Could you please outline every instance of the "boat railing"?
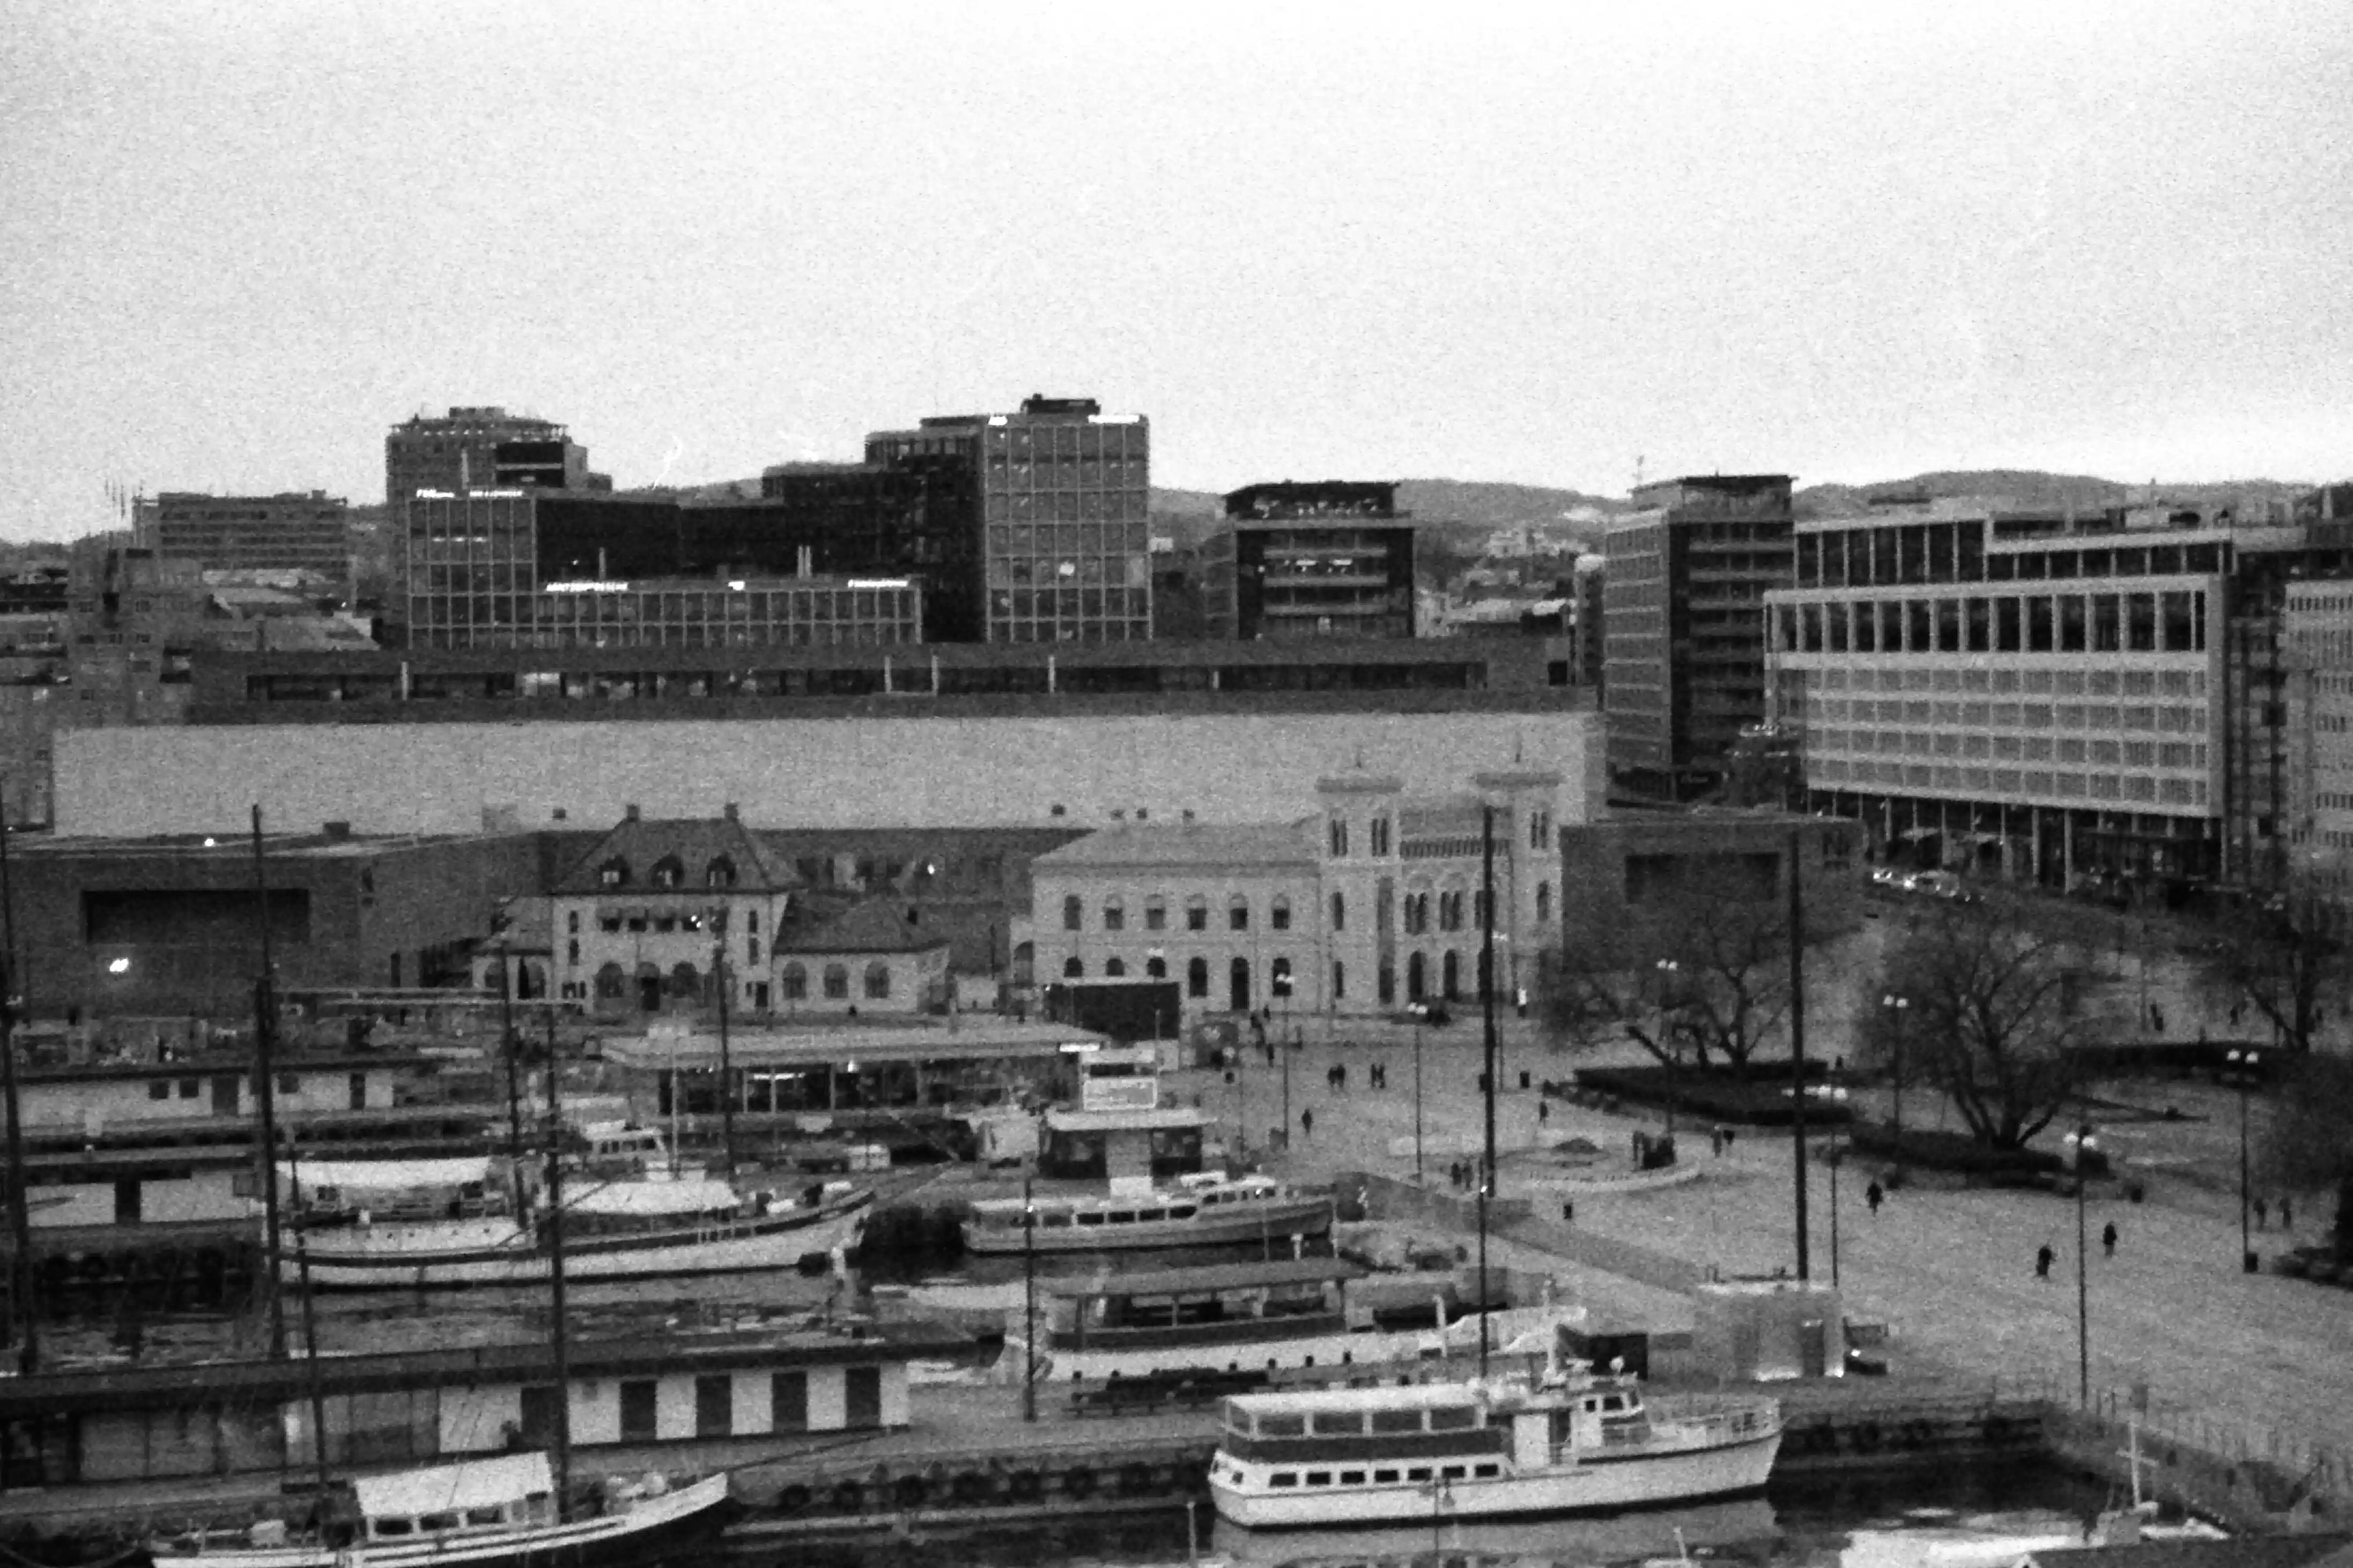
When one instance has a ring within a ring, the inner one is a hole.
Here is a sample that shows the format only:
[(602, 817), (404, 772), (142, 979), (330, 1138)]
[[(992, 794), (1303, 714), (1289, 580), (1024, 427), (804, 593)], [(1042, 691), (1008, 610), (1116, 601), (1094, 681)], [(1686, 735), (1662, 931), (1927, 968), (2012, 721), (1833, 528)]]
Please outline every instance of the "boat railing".
[(1650, 1413), (1656, 1426), (1672, 1426), (1680, 1435), (1708, 1444), (1731, 1443), (1767, 1436), (1781, 1427), (1778, 1403), (1767, 1397), (1726, 1400), (1720, 1396), (1669, 1395), (1652, 1400)]

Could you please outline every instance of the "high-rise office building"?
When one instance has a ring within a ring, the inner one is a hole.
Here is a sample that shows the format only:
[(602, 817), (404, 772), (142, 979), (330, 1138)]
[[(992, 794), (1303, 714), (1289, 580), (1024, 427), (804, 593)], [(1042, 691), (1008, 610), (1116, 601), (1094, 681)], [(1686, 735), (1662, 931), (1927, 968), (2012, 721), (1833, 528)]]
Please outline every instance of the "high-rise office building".
[(1242, 640), (1320, 636), (1410, 637), (1415, 635), (1413, 526), (1396, 508), (1394, 483), (1335, 481), (1250, 485), (1225, 497), (1226, 525), (1204, 542), (1202, 571), (1208, 635)]
[(211, 571), (309, 573), (348, 591), (353, 579), (353, 550), (347, 501), (317, 491), (261, 496), (220, 496), (169, 491), (136, 501), (133, 519), (134, 547)]
[(512, 415), (499, 405), (451, 407), (443, 417), (415, 416), (387, 432), (385, 443), (385, 500), (396, 523), (408, 500), (421, 489), (453, 493), (467, 489), (552, 489), (569, 490), (610, 490), (610, 478), (588, 472), (586, 448), (571, 440), (564, 425), (530, 416)]
[(925, 417), (915, 429), (872, 433), (865, 443), (868, 464), (894, 470), (932, 458), (965, 465), (971, 476), (964, 522), (980, 547), (983, 585), (981, 638), (990, 642), (1120, 641), (1147, 639), (1151, 633), (1152, 566), (1146, 518), (1149, 501), (1149, 424), (1142, 416), (1105, 416), (1095, 400), (1031, 397), (1014, 414)]
[(978, 484), (974, 466), (953, 456), (913, 455), (892, 464), (790, 463), (764, 471), (760, 506), (696, 509), (692, 515), (704, 548), (715, 560), (748, 562), (779, 544), (796, 552), (806, 547), (813, 571), (836, 574), (920, 577), (923, 588), (923, 641), (953, 643), (985, 641), (987, 605)]
[(1614, 791), (1686, 801), (1720, 786), (1742, 729), (1766, 719), (1764, 595), (1792, 582), (1792, 480), (1786, 475), (1689, 477), (1642, 487), (1632, 493), (1638, 510), (1613, 523), (1608, 533), (1603, 624), (1608, 767)]

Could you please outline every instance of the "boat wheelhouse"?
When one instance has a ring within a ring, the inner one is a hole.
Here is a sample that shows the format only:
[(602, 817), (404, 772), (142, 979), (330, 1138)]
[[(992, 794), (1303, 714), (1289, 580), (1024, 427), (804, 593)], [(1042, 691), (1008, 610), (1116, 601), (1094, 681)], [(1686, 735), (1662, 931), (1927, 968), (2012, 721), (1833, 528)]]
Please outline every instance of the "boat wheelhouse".
[(1663, 1411), (1648, 1406), (1634, 1378), (1577, 1375), (1435, 1382), (1388, 1386), (1243, 1394), (1227, 1399), (1209, 1483), (1219, 1516), (1250, 1529), (1609, 1511), (1736, 1497), (1764, 1488), (1782, 1431), (1777, 1401), (1737, 1395), (1680, 1398)]
[(1063, 1253), (1244, 1244), (1283, 1245), (1328, 1233), (1334, 1218), (1331, 1195), (1254, 1175), (1233, 1178), (1199, 1174), (1181, 1178), (1175, 1187), (1107, 1193), (1038, 1194), (1029, 1198), (986, 1199), (974, 1204), (963, 1227), (965, 1248), (976, 1254)]

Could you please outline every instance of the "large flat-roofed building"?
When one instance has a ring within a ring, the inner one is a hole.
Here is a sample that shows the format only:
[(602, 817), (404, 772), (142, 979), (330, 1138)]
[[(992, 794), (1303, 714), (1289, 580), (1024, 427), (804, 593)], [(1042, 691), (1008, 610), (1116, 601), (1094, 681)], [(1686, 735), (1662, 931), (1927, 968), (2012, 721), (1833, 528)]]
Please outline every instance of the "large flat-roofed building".
[(812, 571), (839, 575), (913, 577), (924, 595), (922, 640), (939, 644), (984, 641), (987, 608), (977, 473), (971, 464), (948, 456), (906, 455), (892, 464), (792, 463), (770, 468), (762, 476), (762, 506), (702, 510), (692, 520), (713, 558), (731, 562), (776, 558), (760, 552), (805, 552)]
[(1791, 582), (1791, 479), (1779, 475), (1690, 477), (1639, 488), (1632, 496), (1638, 510), (1612, 523), (1608, 534), (1603, 625), (1609, 767), (1612, 788), (1635, 795), (1683, 801), (1705, 795), (1721, 784), (1741, 729), (1765, 720), (1764, 595)]
[(353, 550), (347, 501), (318, 491), (257, 496), (225, 496), (168, 491), (136, 501), (133, 521), (133, 546), (166, 557), (192, 562), (206, 571), (299, 573), (312, 574), (347, 594), (353, 582)]
[(385, 503), (396, 523), (408, 501), (420, 490), (456, 491), (480, 489), (610, 489), (609, 479), (587, 471), (587, 450), (571, 439), (564, 425), (527, 416), (513, 415), (499, 405), (454, 406), (443, 416), (417, 416), (391, 428), (385, 438)]
[[(12, 881), (26, 1010), (38, 1016), (250, 1018), (259, 966), (261, 910), (252, 839), (225, 819), (216, 834), (96, 838), (70, 836), (26, 841), (13, 853)], [(263, 839), (268, 918), (280, 989), (419, 986), (447, 984), (465, 974), (464, 954), (489, 931), (496, 901), (542, 881), (538, 846), (529, 835), (376, 836), (353, 834), (318, 816), (283, 816), (266, 810), (267, 824), (305, 823), (303, 831), (273, 831)]]
[(1274, 821), (1315, 808), (1295, 781), (1348, 767), (1357, 754), (1388, 756), (1417, 795), (1452, 789), (1456, 755), (1516, 755), (1568, 777), (1577, 813), (1594, 783), (1588, 694), (1548, 684), (1540, 638), (1504, 643), (1343, 645), (1136, 644), (1052, 650), (998, 647), (723, 651), (674, 648), (216, 656), (202, 662), (188, 725), (77, 733), (56, 751), (55, 812), (59, 832), (99, 835), (233, 829), (258, 795), (275, 820), (348, 819), (364, 831), (472, 831), (487, 820), (525, 826), (616, 821), (632, 801), (663, 816), (708, 816), (733, 800), (757, 824), (825, 828), (1085, 826), (1109, 824), (1114, 813), (1228, 822)]
[(1394, 483), (1342, 481), (1287, 482), (1249, 486), (1225, 496), (1226, 522), (1202, 547), (1202, 572), (1208, 636), (1240, 640), (1332, 636), (1406, 638), (1415, 636), (1414, 531), (1407, 516), (1396, 510)]
[(887, 469), (944, 460), (969, 472), (965, 524), (980, 545), (986, 599), (980, 635), (987, 642), (1039, 643), (1145, 640), (1152, 635), (1152, 581), (1147, 518), (1149, 500), (1149, 423), (1143, 416), (1105, 415), (1093, 399), (1031, 396), (1015, 413), (929, 417), (911, 430), (875, 432), (866, 438), (866, 462)]
[(2225, 709), (2223, 605), (2237, 542), (2227, 523), (1961, 506), (1896, 509), (1798, 524), (1795, 585), (1769, 594), (1769, 659), (1778, 721), (1798, 731), (1811, 805), (1860, 818), (1876, 853), (2062, 887), (2113, 879), (2130, 883), (2213, 881), (2223, 876)]
[(2298, 881), (2338, 904), (2353, 902), (2353, 580), (2289, 584), (2284, 603), (2287, 678), (2284, 719), (2294, 749), (2286, 777), (2285, 879)]
[(895, 646), (922, 640), (923, 588), (912, 577), (819, 576), (807, 570), (811, 552), (783, 531), (772, 507), (684, 507), (670, 501), (501, 489), (419, 493), (407, 507), (406, 563), (408, 639), (411, 647), (545, 648), (599, 647)]

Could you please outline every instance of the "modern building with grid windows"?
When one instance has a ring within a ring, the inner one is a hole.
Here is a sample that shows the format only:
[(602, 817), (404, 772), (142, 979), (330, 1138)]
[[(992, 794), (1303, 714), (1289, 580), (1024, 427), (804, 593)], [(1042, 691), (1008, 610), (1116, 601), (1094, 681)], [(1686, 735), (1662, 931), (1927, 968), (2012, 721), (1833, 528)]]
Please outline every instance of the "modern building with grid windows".
[(397, 524), (408, 501), (421, 490), (457, 491), (480, 489), (547, 489), (610, 491), (610, 478), (587, 471), (587, 449), (571, 439), (565, 426), (529, 416), (512, 415), (501, 405), (454, 406), (443, 416), (417, 416), (389, 430), (385, 443), (385, 500), (390, 517)]
[(1763, 646), (1764, 595), (1790, 584), (1791, 479), (1781, 475), (1696, 476), (1641, 487), (1632, 495), (1638, 510), (1614, 522), (1607, 534), (1602, 626), (1608, 765), (1613, 791), (1680, 801), (1704, 795), (1721, 784), (1742, 731), (1767, 717)]
[(1201, 557), (1207, 629), (1210, 637), (1236, 640), (1314, 637), (1409, 638), (1415, 635), (1414, 528), (1395, 507), (1395, 483), (1334, 481), (1254, 484), (1225, 496), (1225, 526), (1204, 542)]
[(1029, 397), (1017, 413), (925, 417), (916, 429), (871, 433), (866, 442), (867, 462), (888, 468), (942, 458), (967, 464), (974, 478), (972, 529), (984, 542), (982, 576), (987, 589), (982, 641), (1012, 643), (1138, 641), (1151, 637), (1151, 559), (1148, 536), (1149, 423), (1143, 416), (1103, 415), (1095, 400)]
[(169, 491), (137, 500), (133, 520), (133, 546), (169, 558), (189, 561), (208, 571), (259, 572), (301, 572), (319, 577), (347, 592), (353, 580), (353, 547), (347, 500), (312, 491), (260, 496), (217, 496)]
[(912, 578), (822, 577), (753, 555), (785, 552), (785, 543), (761, 552), (744, 538), (733, 540), (736, 559), (713, 562), (705, 531), (726, 531), (736, 508), (687, 509), (672, 503), (505, 490), (473, 490), (454, 494), (422, 491), (409, 504), (406, 559), (409, 645), (442, 648), (618, 647), (900, 646), (922, 640), (923, 587)]
[(1767, 658), (1778, 721), (1799, 732), (1810, 805), (1860, 818), (1875, 855), (2055, 886), (2210, 882), (2221, 875), (2225, 686), (2221, 622), (2234, 542), (2228, 525), (2134, 527), (2129, 513), (2085, 517), (1938, 503), (1796, 524), (1796, 586), (1768, 593)]
[(2340, 905), (2353, 899), (2353, 581), (2292, 584), (2285, 592), (2284, 635), (2288, 675), (2285, 729), (2295, 739), (2288, 776), (2288, 847), (2297, 875)]

